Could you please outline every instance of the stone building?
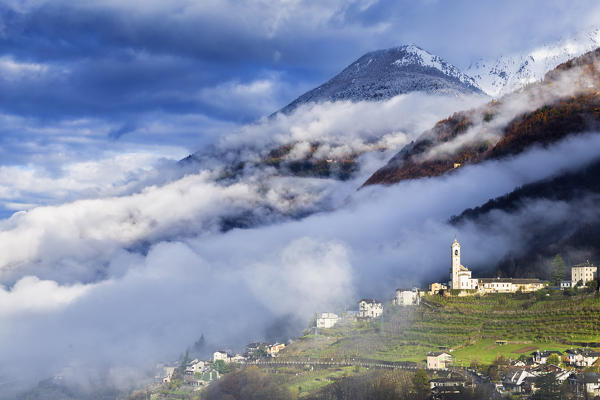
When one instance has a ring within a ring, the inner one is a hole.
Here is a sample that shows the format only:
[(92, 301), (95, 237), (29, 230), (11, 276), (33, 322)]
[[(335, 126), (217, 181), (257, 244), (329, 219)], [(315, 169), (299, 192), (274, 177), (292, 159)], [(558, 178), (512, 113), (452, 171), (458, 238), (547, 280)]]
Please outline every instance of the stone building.
[(411, 289), (396, 289), (396, 295), (393, 300), (393, 304), (396, 305), (406, 306), (413, 305), (419, 305), (420, 294), (417, 288)]
[(471, 289), (477, 289), (477, 279), (472, 279), (472, 272), (467, 268), (461, 264), (461, 260), (460, 245), (456, 238), (455, 238), (451, 245), (452, 255), (451, 278), (451, 288), (460, 290)]
[(513, 293), (518, 291), (527, 292), (537, 291), (545, 287), (545, 283), (537, 279), (499, 278), (472, 278), (472, 271), (461, 264), (461, 258), (460, 245), (456, 238), (455, 238), (451, 246), (452, 253), (451, 280), (451, 288), (463, 291), (469, 290), (473, 294), (478, 293), (482, 294), (493, 293)]
[(320, 313), (317, 318), (316, 321), (316, 326), (317, 328), (326, 329), (331, 328), (336, 325), (339, 319), (338, 315), (334, 313)]
[(363, 299), (358, 302), (359, 307), (358, 318), (377, 318), (383, 314), (383, 307), (382, 303), (376, 300), (372, 299)]

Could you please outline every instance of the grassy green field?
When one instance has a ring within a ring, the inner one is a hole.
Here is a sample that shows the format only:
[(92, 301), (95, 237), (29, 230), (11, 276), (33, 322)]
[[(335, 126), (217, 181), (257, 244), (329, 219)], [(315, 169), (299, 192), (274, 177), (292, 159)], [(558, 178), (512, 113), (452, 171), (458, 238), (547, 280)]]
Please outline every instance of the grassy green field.
[[(312, 393), (324, 386), (330, 384), (333, 380), (348, 376), (357, 375), (361, 370), (364, 371), (364, 369), (356, 369), (353, 367), (341, 367), (343, 368), (328, 369), (309, 371), (303, 371), (291, 370), (294, 374), (285, 380), (287, 389), (292, 393), (294, 398), (300, 396), (304, 393)], [(279, 371), (281, 374), (281, 369)]]
[[(382, 319), (367, 323), (343, 324), (331, 329), (322, 331), (320, 335), (303, 337), (287, 349), (281, 356), (338, 357), (358, 357), (394, 361), (410, 361), (423, 362), (427, 352), (442, 349), (452, 349), (456, 364), (468, 366), (473, 359), (486, 365), (500, 354), (516, 360), (520, 355), (528, 355), (533, 351), (551, 349), (562, 350), (587, 344), (591, 345), (600, 343), (600, 297), (594, 293), (566, 296), (561, 292), (542, 292), (528, 294), (497, 294), (478, 297), (454, 297), (426, 296), (421, 306), (404, 308), (387, 305)], [(508, 344), (496, 345), (495, 340), (505, 340)]]

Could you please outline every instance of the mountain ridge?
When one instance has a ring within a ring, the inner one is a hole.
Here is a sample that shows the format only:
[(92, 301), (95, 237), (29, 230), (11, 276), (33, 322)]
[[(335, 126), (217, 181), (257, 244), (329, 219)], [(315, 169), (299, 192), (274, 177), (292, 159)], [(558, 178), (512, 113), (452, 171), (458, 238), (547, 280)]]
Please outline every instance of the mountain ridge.
[[(407, 145), (366, 181), (363, 186), (374, 184), (392, 184), (403, 180), (442, 175), (451, 171), (458, 166), (477, 163), (490, 159), (496, 159), (519, 153), (533, 145), (547, 145), (569, 135), (600, 126), (600, 83), (598, 79), (600, 67), (600, 48), (560, 65), (547, 73), (544, 81), (528, 88), (523, 92), (511, 94), (477, 109), (459, 112), (444, 120), (440, 121), (431, 129), (425, 132), (416, 140)], [(539, 96), (542, 100), (536, 109), (531, 111), (523, 110), (515, 112), (511, 107), (511, 102), (516, 103), (525, 100), (531, 101), (531, 96)], [(574, 87), (570, 95), (557, 96), (548, 101), (545, 97), (561, 84)], [(502, 121), (496, 125), (497, 114), (501, 113), (505, 102), (513, 114), (507, 121)], [(560, 82), (568, 72), (574, 74), (570, 82)]]
[(488, 60), (480, 59), (470, 64), (464, 71), (467, 75), (471, 76), (482, 90), (492, 97), (499, 97), (519, 89), (528, 84), (541, 81), (547, 72), (553, 69), (558, 65), (592, 50), (600, 46), (600, 27), (589, 31), (584, 31), (571, 37), (542, 45), (525, 52), (515, 53)]
[(300, 96), (277, 112), (290, 113), (300, 105), (312, 102), (337, 101), (342, 100), (358, 101), (365, 100), (374, 101), (387, 99), (402, 94), (417, 91), (447, 95), (457, 95), (469, 93), (483, 93), (472, 78), (453, 65), (413, 44), (368, 52), (360, 57), (339, 73), (326, 82)]

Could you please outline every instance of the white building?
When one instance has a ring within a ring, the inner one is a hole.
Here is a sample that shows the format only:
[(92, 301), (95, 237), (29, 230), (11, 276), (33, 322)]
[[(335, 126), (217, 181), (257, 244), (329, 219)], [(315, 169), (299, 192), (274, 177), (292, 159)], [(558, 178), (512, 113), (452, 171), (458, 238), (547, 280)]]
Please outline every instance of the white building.
[(336, 325), (339, 319), (338, 315), (334, 313), (320, 313), (317, 318), (316, 321), (316, 327), (319, 328), (326, 329), (331, 328)]
[(206, 368), (206, 364), (204, 361), (200, 361), (196, 359), (195, 359), (188, 363), (188, 364), (184, 372), (188, 375), (195, 375), (196, 373), (200, 373), (204, 372)]
[(269, 345), (266, 349), (267, 354), (268, 354), (272, 357), (276, 357), (278, 353), (286, 347), (287, 346), (283, 343), (274, 343), (276, 344)]
[(516, 278), (480, 278), (478, 281), (478, 291), (482, 293), (514, 293), (520, 290), (522, 292), (530, 292), (540, 290), (546, 285), (538, 279)]
[(550, 350), (546, 351), (536, 351), (532, 353), (531, 354), (533, 358), (533, 361), (538, 364), (546, 364), (547, 362), (548, 357), (549, 357), (554, 354), (559, 358), (559, 361), (562, 357), (562, 353), (559, 351), (553, 350)]
[(571, 268), (571, 277), (572, 277), (571, 281), (573, 286), (577, 285), (581, 281), (583, 285), (590, 281), (597, 279), (597, 267), (593, 266), (589, 264), (579, 264)]
[(231, 356), (227, 351), (224, 351), (220, 350), (213, 353), (213, 362), (215, 362), (219, 360), (221, 360), (227, 363), (230, 362)]
[(567, 362), (571, 365), (581, 367), (588, 367), (593, 365), (600, 357), (600, 353), (590, 349), (584, 348), (579, 348), (577, 349), (570, 349), (565, 352), (567, 358)]
[(454, 289), (464, 290), (465, 289), (477, 289), (478, 285), (477, 279), (473, 279), (471, 275), (472, 273), (469, 269), (462, 265), (461, 266), (461, 262), (460, 245), (456, 238), (455, 238), (451, 246), (452, 256), (451, 279), (451, 288)]
[(236, 355), (230, 357), (229, 362), (234, 363), (243, 363), (245, 360), (246, 362), (246, 357), (240, 354), (236, 354)]
[(381, 303), (376, 300), (372, 299), (363, 299), (359, 301), (359, 307), (358, 318), (377, 318), (383, 314), (383, 307), (382, 303)]
[(444, 370), (452, 365), (452, 355), (446, 352), (428, 352), (427, 355), (427, 368), (433, 370)]
[(394, 306), (395, 305), (407, 306), (412, 305), (419, 305), (420, 294), (417, 288), (412, 289), (396, 289), (396, 296), (393, 301)]
[(561, 290), (564, 290), (572, 287), (572, 281), (561, 281), (560, 286)]

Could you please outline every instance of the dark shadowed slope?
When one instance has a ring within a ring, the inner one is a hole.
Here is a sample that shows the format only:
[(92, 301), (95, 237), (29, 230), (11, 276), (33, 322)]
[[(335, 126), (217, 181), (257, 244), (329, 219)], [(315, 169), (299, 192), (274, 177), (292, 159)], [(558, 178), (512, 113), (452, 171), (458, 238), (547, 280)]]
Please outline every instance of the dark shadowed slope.
[(565, 173), (552, 178), (526, 185), (498, 198), (491, 199), (481, 206), (463, 211), (460, 215), (452, 217), (450, 221), (454, 225), (467, 229), (470, 224), (487, 231), (496, 231), (503, 222), (512, 224), (521, 246), (521, 252), (507, 255), (496, 267), (494, 275), (515, 276), (533, 276), (549, 278), (552, 271), (550, 260), (557, 254), (561, 254), (568, 264), (580, 263), (587, 260), (596, 261), (600, 258), (600, 215), (597, 205), (600, 200), (600, 159), (587, 167), (575, 172)]

